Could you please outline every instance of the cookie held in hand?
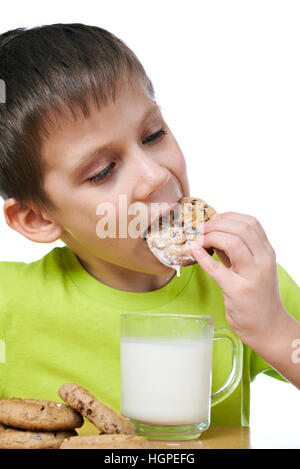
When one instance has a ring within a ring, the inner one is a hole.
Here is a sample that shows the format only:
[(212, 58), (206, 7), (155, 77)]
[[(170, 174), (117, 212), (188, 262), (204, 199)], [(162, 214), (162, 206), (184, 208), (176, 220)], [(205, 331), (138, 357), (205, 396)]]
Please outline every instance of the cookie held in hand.
[[(202, 234), (199, 228), (199, 224), (209, 220), (217, 213), (214, 209), (201, 199), (189, 197), (183, 197), (171, 210), (148, 228), (148, 233), (145, 237), (149, 248), (159, 261), (168, 266), (175, 269), (197, 263), (190, 249), (190, 243), (197, 240)], [(213, 248), (207, 250), (211, 256), (214, 252)]]

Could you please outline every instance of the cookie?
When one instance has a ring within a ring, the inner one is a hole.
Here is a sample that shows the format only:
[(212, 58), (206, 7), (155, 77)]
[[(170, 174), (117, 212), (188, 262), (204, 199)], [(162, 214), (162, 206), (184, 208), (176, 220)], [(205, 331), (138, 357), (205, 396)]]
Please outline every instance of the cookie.
[(0, 423), (12, 427), (28, 430), (51, 431), (68, 430), (80, 427), (83, 425), (83, 417), (72, 408), (64, 404), (45, 400), (26, 399), (14, 398), (0, 399)]
[(132, 435), (124, 434), (104, 434), (102, 435), (82, 436), (78, 436), (66, 438), (62, 444), (61, 443), (60, 449), (147, 449), (151, 448), (150, 442), (144, 437)]
[(134, 434), (134, 425), (125, 418), (118, 414), (116, 411), (102, 403), (86, 389), (74, 383), (66, 383), (61, 386), (58, 392), (60, 397), (69, 405), (85, 417), (103, 433), (110, 434), (117, 433)]
[[(196, 240), (202, 235), (199, 224), (209, 220), (217, 213), (214, 209), (201, 199), (189, 197), (183, 197), (170, 211), (150, 226), (146, 238), (147, 243), (150, 250), (157, 258), (160, 262), (169, 267), (175, 268), (190, 265), (196, 262), (196, 261), (190, 249), (190, 243)], [(214, 252), (213, 248), (207, 250), (211, 256)]]
[(58, 449), (64, 440), (71, 437), (75, 437), (78, 433), (74, 430), (53, 432), (34, 432), (27, 430), (21, 430), (0, 425), (0, 449)]

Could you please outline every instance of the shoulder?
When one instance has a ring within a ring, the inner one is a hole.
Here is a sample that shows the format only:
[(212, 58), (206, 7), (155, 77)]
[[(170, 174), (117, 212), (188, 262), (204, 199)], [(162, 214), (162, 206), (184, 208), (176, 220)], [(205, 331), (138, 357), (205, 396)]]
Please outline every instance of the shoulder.
[(0, 283), (8, 277), (15, 276), (26, 274), (33, 275), (37, 274), (46, 269), (49, 271), (54, 268), (58, 269), (61, 268), (61, 251), (67, 247), (56, 247), (39, 259), (30, 263), (10, 261), (0, 261)]
[(35, 295), (44, 288), (56, 284), (60, 281), (65, 274), (62, 259), (62, 250), (69, 249), (66, 245), (63, 247), (56, 247), (41, 258), (35, 261), (29, 263), (21, 262), (14, 262), (4, 261), (0, 262), (0, 307), (20, 299)]
[(1, 337), (1, 331), (8, 327), (8, 323), (16, 323), (20, 319), (24, 320), (25, 316), (28, 318), (35, 314), (40, 314), (40, 311), (46, 311), (53, 298), (58, 297), (65, 288), (66, 284), (66, 273), (62, 259), (62, 251), (71, 249), (65, 246), (63, 247), (56, 247), (41, 258), (33, 262), (28, 263), (22, 262), (12, 262), (4, 261), (0, 262), (0, 339)]

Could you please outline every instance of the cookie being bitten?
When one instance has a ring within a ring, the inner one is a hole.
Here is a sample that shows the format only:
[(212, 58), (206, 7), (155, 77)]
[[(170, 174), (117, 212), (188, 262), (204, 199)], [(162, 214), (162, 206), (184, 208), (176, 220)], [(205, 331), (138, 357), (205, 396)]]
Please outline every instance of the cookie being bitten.
[[(177, 270), (177, 276), (182, 267), (197, 263), (190, 249), (190, 243), (198, 239), (202, 234), (199, 228), (199, 224), (209, 220), (217, 213), (214, 209), (201, 199), (189, 197), (182, 197), (179, 201), (170, 211), (150, 226), (146, 239), (148, 246), (151, 251), (158, 259), (162, 263)], [(213, 248), (207, 250), (211, 256), (214, 252)]]

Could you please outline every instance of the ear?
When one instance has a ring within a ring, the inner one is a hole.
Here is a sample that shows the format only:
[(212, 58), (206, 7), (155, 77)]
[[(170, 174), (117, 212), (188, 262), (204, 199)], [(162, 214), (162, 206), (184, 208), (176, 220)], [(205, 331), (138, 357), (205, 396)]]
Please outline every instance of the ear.
[(50, 243), (55, 241), (61, 237), (64, 231), (62, 227), (55, 220), (51, 220), (50, 217), (42, 213), (39, 209), (22, 204), (14, 198), (8, 198), (4, 204), (4, 214), (6, 222), (10, 227), (21, 234), (25, 237), (33, 241), (40, 243)]

